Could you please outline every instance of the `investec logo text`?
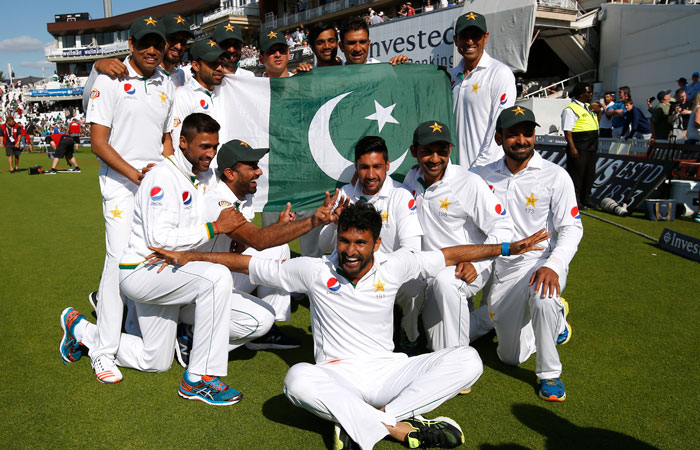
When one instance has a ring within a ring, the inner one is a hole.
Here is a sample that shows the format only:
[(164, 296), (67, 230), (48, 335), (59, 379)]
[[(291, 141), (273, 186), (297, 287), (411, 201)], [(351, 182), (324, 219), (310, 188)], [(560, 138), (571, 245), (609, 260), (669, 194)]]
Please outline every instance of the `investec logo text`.
[(700, 244), (685, 239), (669, 230), (664, 233), (663, 239), (665, 243), (673, 247), (684, 251), (694, 255), (700, 255)]
[(428, 58), (420, 59), (411, 58), (411, 52), (444, 46), (451, 47), (454, 43), (453, 39), (454, 33), (454, 27), (450, 26), (443, 31), (436, 29), (428, 31), (420, 30), (415, 33), (391, 38), (371, 43), (370, 56), (374, 58), (380, 58), (384, 55), (391, 54), (405, 54), (415, 63), (442, 65), (449, 67), (453, 67), (453, 56), (448, 56), (432, 55)]

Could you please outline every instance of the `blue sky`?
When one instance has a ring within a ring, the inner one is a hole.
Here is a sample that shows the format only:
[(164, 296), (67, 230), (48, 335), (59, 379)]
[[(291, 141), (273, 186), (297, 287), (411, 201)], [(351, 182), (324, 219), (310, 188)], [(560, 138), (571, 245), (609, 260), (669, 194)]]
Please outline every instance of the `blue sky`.
[[(46, 61), (43, 48), (53, 42), (53, 38), (47, 31), (46, 24), (54, 21), (54, 15), (67, 13), (88, 12), (92, 18), (104, 18), (103, 0), (72, 0), (68, 2), (52, 0), (31, 0), (27, 1), (15, 0), (5, 0), (0, 11), (2, 18), (2, 27), (0, 27), (0, 69), (4, 74), (8, 74), (8, 62), (18, 78), (31, 75), (42, 77), (42, 67), (43, 65), (47, 76), (53, 72), (55, 65)], [(116, 15), (168, 2), (167, 0), (112, 0), (112, 14)]]

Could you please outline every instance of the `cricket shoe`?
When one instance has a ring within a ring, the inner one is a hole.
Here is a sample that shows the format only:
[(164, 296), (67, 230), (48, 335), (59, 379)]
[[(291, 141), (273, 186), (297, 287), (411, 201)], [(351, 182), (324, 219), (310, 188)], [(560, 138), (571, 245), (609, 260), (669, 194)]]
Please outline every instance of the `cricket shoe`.
[(203, 376), (201, 380), (197, 382), (190, 381), (187, 370), (183, 374), (178, 391), (179, 396), (186, 399), (201, 401), (210, 405), (221, 406), (232, 405), (238, 402), (242, 399), (242, 393), (226, 385), (219, 377)]
[(568, 316), (570, 311), (570, 307), (569, 304), (564, 297), (560, 297), (560, 299), (564, 306), (565, 310), (565, 320)]
[(59, 351), (64, 364), (77, 361), (82, 357), (82, 351), (74, 333), (75, 326), (86, 317), (72, 307), (68, 307), (61, 313), (61, 326), (63, 331), (63, 335), (59, 347)]
[(193, 330), (192, 325), (181, 323), (177, 327), (177, 331), (175, 347), (175, 352), (178, 363), (185, 369), (188, 367), (190, 354), (193, 342)]
[(452, 419), (445, 417), (440, 417), (430, 420), (426, 419), (420, 415), (415, 417), (402, 420), (408, 424), (414, 429), (406, 435), (406, 443), (409, 448), (455, 448), (465, 443), (463, 432), (457, 423)]
[(401, 327), (399, 337), (398, 351), (405, 354), (410, 357), (415, 356), (419, 354), (419, 345), (418, 340), (412, 342), (408, 337), (405, 331)]
[(98, 291), (94, 291), (89, 294), (88, 299), (95, 312), (96, 313), (97, 313), (98, 295)]
[(539, 397), (546, 401), (557, 402), (562, 402), (566, 399), (566, 395), (565, 388), (559, 377), (554, 379), (548, 379), (540, 380), (540, 384)]
[(569, 342), (572, 336), (572, 328), (569, 322), (566, 322), (565, 328), (558, 336), (556, 341), (557, 345), (563, 345)]
[(101, 383), (110, 384), (115, 384), (122, 381), (123, 377), (121, 372), (112, 359), (104, 355), (100, 355), (92, 359), (91, 363), (96, 376)]
[(251, 350), (280, 350), (298, 348), (301, 344), (300, 340), (294, 337), (284, 334), (278, 326), (273, 324), (269, 331), (265, 335), (246, 343), (245, 347)]
[(333, 450), (359, 450), (360, 448), (358, 444), (353, 441), (347, 433), (337, 422), (334, 426), (334, 435)]

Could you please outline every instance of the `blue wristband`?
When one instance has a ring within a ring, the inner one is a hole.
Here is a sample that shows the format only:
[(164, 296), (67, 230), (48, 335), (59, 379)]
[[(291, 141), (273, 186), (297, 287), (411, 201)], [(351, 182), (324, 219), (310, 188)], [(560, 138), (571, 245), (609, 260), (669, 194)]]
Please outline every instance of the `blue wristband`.
[(504, 256), (510, 256), (510, 251), (509, 247), (510, 243), (508, 242), (504, 242), (503, 244), (502, 242), (501, 255)]

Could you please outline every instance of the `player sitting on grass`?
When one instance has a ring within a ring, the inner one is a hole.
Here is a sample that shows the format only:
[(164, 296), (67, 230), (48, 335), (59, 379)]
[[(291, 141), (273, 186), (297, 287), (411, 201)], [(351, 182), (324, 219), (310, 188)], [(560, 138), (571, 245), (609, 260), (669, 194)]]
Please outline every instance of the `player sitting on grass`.
[(495, 139), (505, 152), (505, 157), (486, 166), (473, 169), (491, 186), (494, 193), (506, 206), (513, 218), (515, 226), (514, 239), (522, 238), (537, 229), (545, 228), (553, 233), (546, 243), (544, 252), (512, 256), (505, 255), (496, 260), (486, 299), (498, 338), (497, 354), (504, 363), (517, 365), (524, 362), (536, 351), (536, 373), (540, 387), (539, 396), (548, 401), (565, 401), (566, 393), (560, 378), (562, 367), (556, 346), (567, 342), (571, 337), (571, 327), (566, 321), (568, 306), (560, 296), (566, 284), (569, 264), (574, 256), (583, 233), (573, 182), (564, 169), (544, 159), (534, 150), (536, 121), (533, 112), (518, 105), (502, 111), (497, 120)]
[(286, 290), (307, 293), (311, 304), (311, 318), (316, 364), (298, 363), (291, 368), (284, 381), (284, 391), (291, 402), (323, 418), (337, 423), (335, 430), (335, 449), (357, 448), (370, 449), (387, 434), (411, 448), (424, 447), (455, 448), (465, 441), (459, 426), (449, 418), (425, 419), (420, 415), (433, 410), (476, 382), (484, 369), (478, 353), (469, 346), (453, 347), (410, 358), (402, 353), (393, 353), (393, 308), (397, 291), (402, 284), (419, 276), (432, 276), (449, 265), (468, 260), (477, 260), (499, 255), (506, 246), (513, 255), (540, 248), (533, 246), (549, 236), (542, 230), (519, 242), (508, 244), (458, 246), (430, 252), (415, 252), (405, 249), (389, 254), (380, 253), (382, 218), (372, 205), (361, 201), (343, 209), (339, 216), (336, 254), (320, 258), (302, 257), (284, 261), (266, 260), (253, 256), (225, 253), (172, 252), (153, 248), (156, 260), (164, 259), (161, 270), (168, 264), (187, 267), (200, 261), (220, 263), (234, 271), (249, 274), (252, 282)]

